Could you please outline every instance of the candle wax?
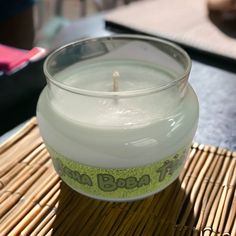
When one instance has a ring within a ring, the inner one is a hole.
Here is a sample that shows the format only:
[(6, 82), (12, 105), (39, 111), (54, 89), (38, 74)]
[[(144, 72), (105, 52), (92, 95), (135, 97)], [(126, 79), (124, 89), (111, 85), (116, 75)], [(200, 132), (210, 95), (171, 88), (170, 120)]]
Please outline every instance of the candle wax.
[(120, 75), (118, 97), (96, 97), (73, 93), (54, 86), (51, 87), (52, 96), (45, 89), (39, 101), (38, 117), (42, 127), (42, 134), (44, 138), (53, 148), (63, 155), (68, 156), (73, 160), (86, 165), (108, 168), (116, 168), (133, 167), (155, 162), (175, 153), (181, 148), (188, 146), (196, 127), (196, 119), (198, 111), (194, 109), (196, 102), (195, 95), (190, 86), (187, 90), (184, 101), (177, 85), (159, 92), (138, 96), (119, 96), (119, 93), (139, 92), (144, 90), (162, 87), (172, 82), (175, 78), (177, 72), (164, 67), (156, 66), (139, 61), (131, 60), (101, 60), (88, 63), (78, 63), (55, 75), (55, 79), (62, 83), (84, 91), (105, 92), (112, 92), (112, 73), (117, 70)]

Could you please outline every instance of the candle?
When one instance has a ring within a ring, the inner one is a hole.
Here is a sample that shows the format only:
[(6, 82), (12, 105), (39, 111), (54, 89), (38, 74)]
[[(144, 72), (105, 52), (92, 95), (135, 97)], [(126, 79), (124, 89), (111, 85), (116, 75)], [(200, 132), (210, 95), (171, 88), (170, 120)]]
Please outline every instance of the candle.
[(48, 79), (48, 85), (43, 91), (38, 102), (37, 113), (41, 134), (50, 153), (56, 170), (63, 180), (71, 187), (77, 191), (88, 196), (99, 199), (117, 201), (135, 200), (151, 195), (163, 189), (177, 178), (185, 160), (188, 149), (196, 130), (198, 115), (198, 103), (195, 93), (187, 82), (190, 66), (190, 60), (183, 50), (167, 42), (143, 36), (115, 36), (111, 38), (99, 38), (76, 42), (59, 49), (50, 56), (45, 63), (45, 73)]

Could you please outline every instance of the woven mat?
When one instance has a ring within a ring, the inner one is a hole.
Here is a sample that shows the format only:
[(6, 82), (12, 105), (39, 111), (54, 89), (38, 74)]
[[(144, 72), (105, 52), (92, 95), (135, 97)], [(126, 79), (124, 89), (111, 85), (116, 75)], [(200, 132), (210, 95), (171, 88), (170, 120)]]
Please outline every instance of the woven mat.
[(236, 60), (236, 41), (235, 22), (229, 22), (222, 20), (211, 20), (208, 13), (206, 0), (173, 0), (169, 1), (165, 0), (144, 0), (135, 2), (127, 6), (121, 7), (110, 12), (105, 16), (105, 20), (110, 23), (128, 28), (140, 32), (168, 39), (178, 43), (208, 52)]
[(140, 201), (121, 203), (116, 203), (94, 200), (81, 195), (73, 191), (62, 182), (53, 169), (51, 161), (40, 136), (36, 120), (35, 117), (16, 134), (0, 146), (0, 235), (73, 235), (96, 235), (100, 236), (111, 235), (163, 235), (167, 236), (176, 235), (212, 235), (236, 236), (236, 153), (223, 149), (194, 143), (191, 148), (188, 160), (178, 180), (160, 193)]

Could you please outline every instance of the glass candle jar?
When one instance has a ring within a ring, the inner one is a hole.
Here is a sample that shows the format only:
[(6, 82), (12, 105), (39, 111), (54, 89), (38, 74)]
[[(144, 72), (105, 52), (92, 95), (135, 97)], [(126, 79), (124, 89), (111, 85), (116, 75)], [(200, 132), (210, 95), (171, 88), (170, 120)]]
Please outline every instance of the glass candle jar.
[(47, 84), (39, 99), (37, 109), (37, 116), (41, 134), (53, 161), (55, 169), (65, 183), (75, 190), (85, 195), (98, 199), (117, 201), (123, 201), (140, 199), (158, 192), (173, 182), (178, 176), (184, 164), (186, 156), (196, 130), (198, 118), (198, 100), (188, 81), (191, 65), (190, 59), (186, 52), (174, 44), (156, 38), (141, 36), (119, 35), (117, 36), (88, 39), (69, 44), (58, 49), (47, 58), (44, 65), (44, 71), (47, 78)]

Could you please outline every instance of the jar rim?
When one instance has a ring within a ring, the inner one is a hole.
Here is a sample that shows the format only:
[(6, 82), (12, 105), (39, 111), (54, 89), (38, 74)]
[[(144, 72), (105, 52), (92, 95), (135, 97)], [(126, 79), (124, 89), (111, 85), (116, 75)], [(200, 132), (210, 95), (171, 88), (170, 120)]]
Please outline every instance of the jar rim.
[[(43, 68), (47, 81), (60, 88), (69, 92), (81, 95), (96, 97), (125, 97), (140, 96), (154, 93), (162, 91), (174, 86), (180, 82), (188, 78), (191, 68), (192, 63), (190, 58), (186, 51), (174, 43), (166, 40), (150, 36), (125, 34), (118, 34), (120, 35), (104, 36), (98, 37), (94, 37), (78, 40), (64, 45), (53, 51), (45, 60)], [(54, 79), (53, 75), (51, 75), (47, 68), (50, 60), (66, 48), (82, 43), (91, 41), (92, 42), (106, 40), (115, 40), (118, 39), (145, 40), (160, 43), (171, 48), (172, 48), (181, 53), (181, 54), (186, 61), (186, 67), (183, 72), (181, 76), (178, 76), (173, 80), (165, 84), (160, 86), (142, 89), (129, 91), (96, 91), (78, 88), (76, 88)]]

